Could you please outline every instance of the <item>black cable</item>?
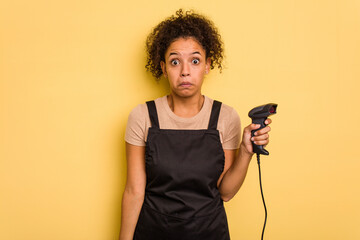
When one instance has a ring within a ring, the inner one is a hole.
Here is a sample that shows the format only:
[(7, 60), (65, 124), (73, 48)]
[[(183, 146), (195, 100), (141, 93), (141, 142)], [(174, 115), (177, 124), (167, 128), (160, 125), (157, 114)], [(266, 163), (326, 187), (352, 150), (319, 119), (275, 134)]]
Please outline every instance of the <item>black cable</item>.
[(265, 211), (265, 219), (262, 232), (261, 240), (263, 240), (264, 233), (267, 219), (267, 210), (264, 198), (262, 187), (261, 175), (260, 164), (260, 154), (257, 153), (257, 160), (259, 172), (259, 177), (260, 187), (263, 203)]

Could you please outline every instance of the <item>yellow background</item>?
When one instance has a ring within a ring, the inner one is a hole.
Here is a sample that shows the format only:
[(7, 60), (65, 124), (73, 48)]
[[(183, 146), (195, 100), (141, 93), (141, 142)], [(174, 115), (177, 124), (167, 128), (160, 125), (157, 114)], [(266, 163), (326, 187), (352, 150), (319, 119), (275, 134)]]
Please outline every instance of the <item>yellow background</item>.
[[(124, 149), (124, 134), (128, 114), (135, 105), (165, 95), (169, 89), (163, 79), (158, 84), (145, 69), (144, 41), (151, 28), (181, 7), (196, 10), (212, 19), (219, 29), (225, 43), (226, 67), (223, 72), (213, 71), (207, 78), (203, 86), (203, 93), (234, 107), (239, 113), (243, 127), (250, 123), (247, 113), (252, 107), (271, 102), (279, 103), (278, 114), (273, 117), (272, 131), (268, 148), (270, 156), (262, 156), (263, 187), (269, 213), (265, 240), (360, 239), (359, 217), (360, 213), (359, 103), (360, 57), (360, 0), (264, 0), (218, 1), (208, 0), (162, 1), (57, 0), (9, 1), (3, 0), (0, 4), (0, 231), (0, 240), (100, 240), (117, 239), (120, 227), (121, 199), (126, 177), (126, 165)], [(258, 180), (257, 164), (254, 158), (242, 189), (226, 206), (232, 239), (260, 239), (264, 216)]]

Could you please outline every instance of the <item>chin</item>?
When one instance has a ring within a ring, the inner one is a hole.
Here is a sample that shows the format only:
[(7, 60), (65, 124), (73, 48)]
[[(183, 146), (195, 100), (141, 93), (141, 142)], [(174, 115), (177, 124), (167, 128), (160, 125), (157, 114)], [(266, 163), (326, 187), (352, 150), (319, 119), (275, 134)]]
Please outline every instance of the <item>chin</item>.
[(181, 91), (177, 92), (173, 92), (174, 94), (180, 97), (186, 98), (194, 96), (196, 93), (192, 91)]

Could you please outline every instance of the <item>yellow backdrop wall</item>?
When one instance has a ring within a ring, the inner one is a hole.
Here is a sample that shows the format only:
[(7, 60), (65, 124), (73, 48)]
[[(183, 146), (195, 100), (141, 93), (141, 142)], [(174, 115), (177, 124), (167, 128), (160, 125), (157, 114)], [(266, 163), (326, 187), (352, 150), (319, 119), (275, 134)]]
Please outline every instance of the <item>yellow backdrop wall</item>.
[[(212, 19), (218, 27), (225, 43), (226, 67), (221, 75), (215, 70), (207, 78), (203, 87), (203, 93), (234, 107), (239, 113), (243, 127), (250, 123), (247, 113), (252, 107), (270, 102), (279, 103), (278, 114), (274, 116), (269, 146), (270, 156), (262, 157), (263, 186), (269, 213), (265, 239), (281, 240), (328, 239), (360, 239), (359, 219), (360, 215), (359, 132), (357, 121), (360, 117), (359, 105), (360, 75), (360, 2), (355, 0), (283, 0), (223, 1), (187, 0), (179, 2), (156, 0), (151, 1), (69, 0), (55, 1), (35, 0), (31, 1), (18, 0), (0, 2), (0, 234), (0, 240), (100, 240), (117, 239), (120, 227), (121, 201), (126, 175), (124, 134), (128, 113), (138, 104), (167, 94), (168, 86), (162, 79), (158, 84), (145, 69), (144, 41), (151, 28), (181, 7), (196, 10)], [(232, 239), (260, 239), (264, 216), (259, 187), (256, 161), (252, 161), (243, 189), (226, 206)]]

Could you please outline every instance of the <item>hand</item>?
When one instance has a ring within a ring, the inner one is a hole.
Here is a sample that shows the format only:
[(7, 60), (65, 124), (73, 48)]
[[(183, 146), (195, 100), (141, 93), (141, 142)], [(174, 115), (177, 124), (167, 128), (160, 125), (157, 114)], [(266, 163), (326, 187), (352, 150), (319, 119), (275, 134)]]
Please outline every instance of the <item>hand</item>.
[(252, 145), (251, 140), (252, 142), (253, 140), (256, 145), (264, 145), (265, 148), (268, 143), (269, 143), (269, 136), (268, 132), (272, 129), (268, 125), (273, 121), (269, 118), (264, 122), (267, 126), (262, 129), (255, 132), (255, 136), (251, 138), (251, 131), (259, 128), (261, 126), (258, 124), (251, 124), (247, 126), (244, 130), (243, 136), (240, 148), (242, 148), (246, 153), (250, 155), (254, 154)]

